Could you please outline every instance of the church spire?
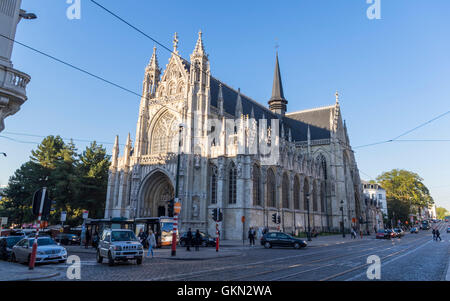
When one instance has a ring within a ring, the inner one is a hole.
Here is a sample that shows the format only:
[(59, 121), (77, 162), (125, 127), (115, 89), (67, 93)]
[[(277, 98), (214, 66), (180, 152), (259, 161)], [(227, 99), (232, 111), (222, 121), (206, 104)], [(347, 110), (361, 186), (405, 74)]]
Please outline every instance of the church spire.
[(115, 168), (117, 167), (119, 151), (119, 137), (120, 136), (116, 135), (114, 144), (112, 152), (111, 164), (111, 168)]
[(224, 108), (223, 106), (224, 102), (222, 86), (222, 83), (220, 83), (219, 86), (218, 98), (217, 103), (220, 117), (224, 115)]
[(177, 54), (178, 52), (178, 48), (177, 50), (179, 39), (178, 41), (178, 36), (177, 32), (175, 32), (173, 42), (173, 52)]
[(279, 64), (278, 55), (278, 51), (276, 54), (276, 61), (274, 75), (272, 91), (272, 95), (269, 101), (269, 106), (270, 110), (281, 115), (284, 115), (286, 111), (286, 107), (287, 101), (284, 97), (283, 89), (282, 85), (281, 74)]
[(242, 114), (243, 113), (242, 106), (242, 101), (240, 91), (240, 87), (238, 90), (238, 94), (236, 104), (235, 115), (238, 119)]
[(153, 48), (152, 58), (151, 56), (151, 58), (148, 66), (151, 68), (155, 69), (159, 69), (158, 58), (157, 60), (156, 49), (157, 49), (155, 45)]
[(206, 54), (205, 53), (204, 47), (202, 39), (202, 31), (200, 30), (198, 34), (198, 39), (196, 43), (195, 50), (194, 48), (194, 53), (202, 55)]

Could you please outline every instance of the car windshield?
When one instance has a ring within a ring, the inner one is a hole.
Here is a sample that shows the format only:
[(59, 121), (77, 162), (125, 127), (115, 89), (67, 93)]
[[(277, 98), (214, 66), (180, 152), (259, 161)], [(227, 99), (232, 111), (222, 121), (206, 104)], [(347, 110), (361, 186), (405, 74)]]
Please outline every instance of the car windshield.
[(132, 231), (113, 231), (111, 237), (111, 242), (120, 241), (135, 241), (137, 240), (136, 237)]
[(8, 237), (6, 238), (7, 242), (7, 247), (11, 248), (12, 247), (24, 237)]
[[(38, 238), (38, 246), (44, 246), (53, 245), (57, 245), (55, 244), (57, 243), (50, 238)], [(32, 247), (34, 242), (34, 237), (33, 239), (29, 239), (29, 246)]]

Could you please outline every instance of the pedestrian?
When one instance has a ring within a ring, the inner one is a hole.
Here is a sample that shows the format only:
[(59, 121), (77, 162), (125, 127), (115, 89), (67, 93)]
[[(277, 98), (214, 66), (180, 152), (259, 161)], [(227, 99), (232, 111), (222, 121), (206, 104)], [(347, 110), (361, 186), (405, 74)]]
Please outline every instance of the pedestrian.
[(88, 231), (86, 231), (85, 247), (87, 249), (89, 245), (90, 239), (90, 232)]
[(201, 243), (202, 238), (200, 233), (199, 230), (200, 229), (197, 229), (195, 234), (194, 243), (195, 247), (195, 251), (199, 251), (199, 247)]
[(437, 228), (436, 231), (436, 242), (439, 238), (439, 241), (443, 241), (442, 240), (440, 236), (440, 232)]
[(156, 239), (154, 234), (152, 230), (149, 230), (149, 234), (146, 239), (148, 244), (148, 252), (146, 257), (150, 257), (149, 256), (151, 252), (152, 258), (154, 257), (153, 248), (156, 247)]
[(356, 232), (354, 228), (352, 226), (351, 233), (351, 237), (352, 239), (356, 239)]
[(143, 229), (141, 227), (140, 232), (138, 236), (140, 240), (141, 244), (145, 245), (145, 242), (147, 238), (147, 236)]
[(189, 228), (186, 236), (186, 251), (190, 251), (190, 247), (193, 239), (193, 234), (192, 236), (191, 228)]
[(250, 246), (254, 245), (254, 235), (252, 229), (252, 227), (250, 227), (248, 233), (248, 237)]
[(433, 240), (437, 240), (436, 237), (436, 229), (433, 228), (432, 232), (433, 236)]
[(257, 237), (257, 234), (255, 228), (252, 227), (253, 242), (253, 246), (255, 246), (255, 241)]
[(360, 230), (360, 238), (363, 239), (363, 232), (364, 231)]

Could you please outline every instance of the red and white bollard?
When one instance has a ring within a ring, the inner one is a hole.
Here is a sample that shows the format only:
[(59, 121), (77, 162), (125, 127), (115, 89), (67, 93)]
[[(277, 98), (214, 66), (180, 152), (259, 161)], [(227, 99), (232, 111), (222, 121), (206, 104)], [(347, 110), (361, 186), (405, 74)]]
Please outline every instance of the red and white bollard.
[(44, 187), (42, 193), (42, 194), (39, 211), (38, 220), (38, 226), (36, 231), (36, 235), (34, 241), (32, 249), (32, 251), (29, 263), (29, 269), (32, 270), (34, 269), (36, 257), (38, 243), (37, 243), (39, 235), (39, 231), (41, 227), (41, 222), (43, 207), (45, 199), (46, 191), (46, 187)]
[(177, 234), (178, 214), (175, 214), (174, 217), (173, 234), (172, 239), (171, 256), (176, 256), (176, 250)]

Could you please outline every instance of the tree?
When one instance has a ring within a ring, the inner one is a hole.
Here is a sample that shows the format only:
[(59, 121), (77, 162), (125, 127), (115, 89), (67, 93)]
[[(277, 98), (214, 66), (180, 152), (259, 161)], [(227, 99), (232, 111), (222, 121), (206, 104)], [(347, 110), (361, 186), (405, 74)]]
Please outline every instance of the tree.
[(102, 145), (97, 145), (95, 140), (90, 146), (86, 148), (80, 156), (79, 164), (77, 168), (78, 172), (79, 186), (77, 198), (79, 201), (78, 206), (89, 211), (89, 215), (94, 218), (101, 218), (103, 215), (103, 211), (105, 204), (108, 179), (108, 172), (110, 164), (110, 156), (107, 155), (106, 150)]
[(403, 220), (408, 220), (409, 214), (414, 214), (420, 211), (421, 208), (430, 207), (434, 202), (427, 187), (423, 183), (423, 179), (416, 173), (400, 169), (394, 169), (388, 172), (385, 172), (376, 179), (386, 191), (389, 219), (393, 218)]
[(449, 213), (446, 208), (441, 207), (437, 207), (436, 210), (436, 214), (438, 219), (445, 219), (445, 217), (450, 215), (450, 211)]
[(57, 160), (61, 159), (61, 152), (66, 145), (63, 140), (60, 136), (46, 136), (36, 150), (32, 150), (32, 156), (30, 156), (31, 161), (38, 163), (45, 167), (50, 168), (54, 168)]
[(48, 169), (37, 163), (30, 161), (28, 161), (15, 171), (14, 175), (9, 178), (8, 186), (4, 192), (5, 197), (2, 203), (1, 216), (8, 216), (11, 223), (20, 224), (34, 221), (35, 219), (31, 212), (32, 204), (32, 197), (37, 190), (45, 185), (45, 180), (49, 173)]

